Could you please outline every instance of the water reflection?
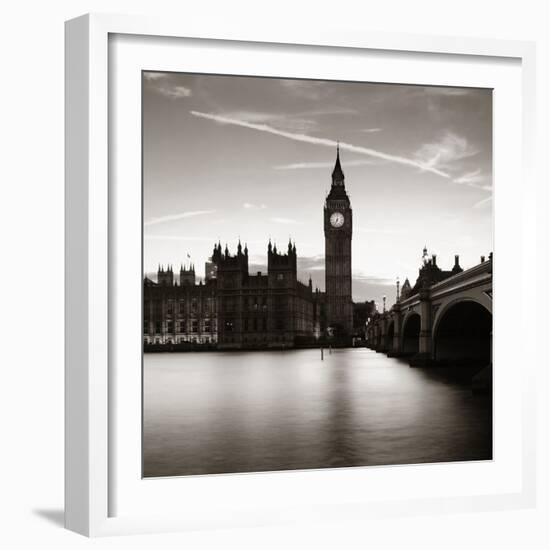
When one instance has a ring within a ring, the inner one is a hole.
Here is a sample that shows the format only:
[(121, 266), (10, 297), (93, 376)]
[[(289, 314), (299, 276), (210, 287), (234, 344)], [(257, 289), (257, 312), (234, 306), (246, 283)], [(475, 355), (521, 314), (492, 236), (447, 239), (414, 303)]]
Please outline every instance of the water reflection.
[(472, 395), (470, 387), (455, 378), (451, 382), (446, 373), (412, 369), (405, 363), (365, 349), (334, 350), (321, 361), (319, 350), (304, 350), (277, 352), (146, 354), (144, 363), (144, 476), (161, 476), (391, 464), (491, 459), (492, 445), (492, 407), (490, 396)]

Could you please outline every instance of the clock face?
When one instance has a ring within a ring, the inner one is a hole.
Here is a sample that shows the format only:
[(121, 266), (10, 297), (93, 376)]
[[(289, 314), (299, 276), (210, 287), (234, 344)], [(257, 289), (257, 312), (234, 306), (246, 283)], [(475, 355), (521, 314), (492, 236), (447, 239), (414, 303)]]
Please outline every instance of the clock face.
[(330, 217), (330, 222), (333, 227), (337, 228), (341, 227), (344, 223), (344, 215), (340, 212), (334, 212)]

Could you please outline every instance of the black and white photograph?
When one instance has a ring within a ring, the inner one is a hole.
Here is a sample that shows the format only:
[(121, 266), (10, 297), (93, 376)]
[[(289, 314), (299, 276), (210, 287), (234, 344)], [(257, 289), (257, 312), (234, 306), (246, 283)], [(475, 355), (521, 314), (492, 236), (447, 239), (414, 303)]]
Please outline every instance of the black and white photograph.
[(142, 307), (142, 475), (146, 478), (493, 460), (493, 169), (493, 94), (492, 89), (161, 72), (142, 71), (143, 302)]
[[(529, 0), (517, 5), (467, 0), (444, 7), (436, 0), (325, 3), (312, 0), (175, 2), (21, 0), (4, 6), (2, 111), (4, 198), (1, 207), (4, 304), (2, 483), (3, 548), (91, 550), (123, 549), (272, 550), (403, 550), (550, 549), (550, 426), (550, 373), (545, 344), (549, 331), (550, 163), (544, 160), (550, 145), (550, 36), (544, 3)], [(37, 331), (38, 311), (48, 314)]]

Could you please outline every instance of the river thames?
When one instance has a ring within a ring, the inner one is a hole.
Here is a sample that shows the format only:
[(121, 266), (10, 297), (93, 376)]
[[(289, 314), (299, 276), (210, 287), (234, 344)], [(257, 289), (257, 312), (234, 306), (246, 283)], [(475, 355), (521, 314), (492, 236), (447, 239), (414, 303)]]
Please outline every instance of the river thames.
[(145, 477), (265, 471), (478, 460), (490, 460), (492, 456), (492, 403), (490, 395), (473, 395), (469, 384), (448, 377), (449, 370), (410, 368), (407, 363), (364, 348), (325, 351), (323, 362), (319, 349), (285, 351), (166, 353), (144, 354), (143, 460)]

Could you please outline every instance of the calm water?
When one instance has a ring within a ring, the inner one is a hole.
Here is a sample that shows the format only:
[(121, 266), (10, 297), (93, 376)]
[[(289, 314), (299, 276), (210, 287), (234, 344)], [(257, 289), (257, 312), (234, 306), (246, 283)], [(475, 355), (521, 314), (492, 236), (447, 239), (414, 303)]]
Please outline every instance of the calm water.
[(319, 350), (256, 352), (146, 354), (144, 360), (144, 476), (159, 476), (392, 464), (492, 459), (492, 404), (489, 396), (472, 395), (469, 386), (449, 381), (442, 371), (409, 368), (408, 364), (365, 349), (334, 350), (321, 361)]

